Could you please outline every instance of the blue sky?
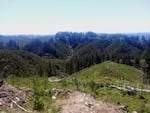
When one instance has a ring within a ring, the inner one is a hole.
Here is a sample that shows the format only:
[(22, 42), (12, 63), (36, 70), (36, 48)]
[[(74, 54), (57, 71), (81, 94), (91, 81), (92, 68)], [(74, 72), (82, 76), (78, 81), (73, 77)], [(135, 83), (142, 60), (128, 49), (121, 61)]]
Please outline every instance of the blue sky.
[(150, 32), (150, 0), (0, 0), (0, 34), (48, 34), (55, 33), (59, 31), (69, 31), (84, 32), (88, 31), (101, 32), (109, 33), (124, 32)]

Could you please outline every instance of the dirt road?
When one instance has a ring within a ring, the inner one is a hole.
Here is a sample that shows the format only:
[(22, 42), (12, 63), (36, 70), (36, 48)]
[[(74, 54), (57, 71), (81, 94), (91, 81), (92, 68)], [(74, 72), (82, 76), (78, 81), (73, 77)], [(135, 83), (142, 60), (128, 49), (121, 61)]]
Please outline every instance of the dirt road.
[(58, 100), (57, 99), (56, 104), (61, 107), (60, 113), (122, 113), (117, 106), (102, 102), (103, 101), (99, 101), (95, 99), (91, 96), (84, 93), (82, 93), (78, 91), (72, 91), (71, 93), (64, 97), (62, 98), (64, 99)]

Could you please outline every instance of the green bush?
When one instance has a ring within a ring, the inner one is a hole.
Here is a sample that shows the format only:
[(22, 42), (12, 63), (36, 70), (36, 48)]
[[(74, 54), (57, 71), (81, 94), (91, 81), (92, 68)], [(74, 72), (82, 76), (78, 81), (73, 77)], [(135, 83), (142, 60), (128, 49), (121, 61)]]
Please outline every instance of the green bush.
[(43, 110), (44, 110), (44, 102), (39, 98), (41, 97), (36, 96), (34, 102), (34, 103), (33, 109), (36, 110), (40, 110), (38, 111)]
[(93, 81), (92, 81), (88, 83), (91, 90), (95, 92), (98, 88), (99, 90), (99, 84)]

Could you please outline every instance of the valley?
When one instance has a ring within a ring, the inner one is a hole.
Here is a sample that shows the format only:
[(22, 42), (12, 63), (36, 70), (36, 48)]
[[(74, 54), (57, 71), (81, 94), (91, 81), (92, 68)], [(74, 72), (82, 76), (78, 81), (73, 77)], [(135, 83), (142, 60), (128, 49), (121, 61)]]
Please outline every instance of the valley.
[(92, 32), (80, 33), (61, 32), (53, 36), (40, 37), (36, 36), (34, 39), (24, 36), (25, 39), (8, 36), (6, 41), (6, 36), (1, 36), (0, 63), (0, 77), (2, 84), (0, 88), (0, 109), (1, 113), (25, 113), (29, 112), (36, 113), (71, 113), (69, 112), (77, 113), (81, 112), (92, 113), (150, 113), (150, 84), (150, 78), (149, 74), (150, 66), (150, 40), (146, 34), (146, 37), (134, 36), (129, 36), (125, 34), (97, 34)]
[(150, 0), (0, 0), (0, 113), (150, 113)]

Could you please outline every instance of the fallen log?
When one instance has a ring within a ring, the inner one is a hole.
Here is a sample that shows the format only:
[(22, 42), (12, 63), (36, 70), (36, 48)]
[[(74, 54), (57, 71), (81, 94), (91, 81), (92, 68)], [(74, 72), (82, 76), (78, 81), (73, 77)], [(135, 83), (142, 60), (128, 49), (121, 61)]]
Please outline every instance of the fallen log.
[(24, 111), (28, 113), (32, 113), (32, 111), (29, 111), (22, 107), (23, 106), (18, 105), (16, 101), (12, 100), (10, 101), (14, 104), (19, 108)]
[(126, 88), (119, 87), (115, 85), (111, 85), (111, 88), (114, 88), (120, 90), (127, 91), (131, 91), (142, 92), (140, 91), (145, 92), (150, 92), (150, 90), (148, 89), (142, 89), (130, 87)]
[(131, 88), (129, 89), (124, 88), (113, 85), (111, 85), (111, 88), (114, 88), (118, 90), (121, 90), (125, 92), (129, 95), (136, 95), (137, 91), (136, 90), (132, 88), (131, 90)]

